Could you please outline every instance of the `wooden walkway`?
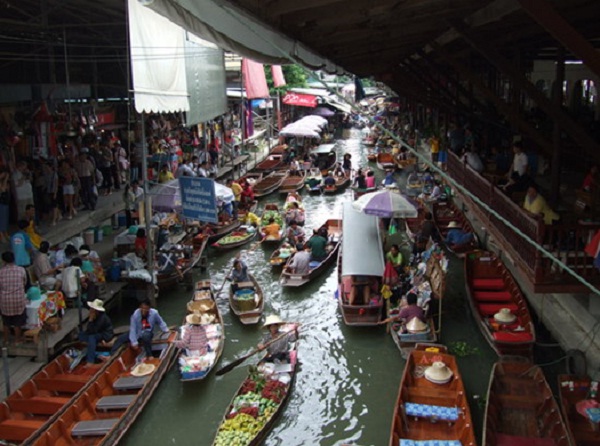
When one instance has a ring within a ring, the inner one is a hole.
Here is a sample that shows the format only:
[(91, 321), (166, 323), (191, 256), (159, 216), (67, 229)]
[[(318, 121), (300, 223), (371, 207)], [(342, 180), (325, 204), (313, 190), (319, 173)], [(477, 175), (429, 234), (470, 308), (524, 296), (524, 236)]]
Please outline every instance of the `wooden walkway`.
[[(10, 391), (13, 392), (17, 389), (43, 366), (46, 364), (33, 361), (32, 358), (22, 357), (14, 357), (12, 358), (8, 357), (10, 379), (9, 380), (10, 384)], [(3, 370), (0, 374), (0, 400), (4, 400), (8, 396), (6, 393), (6, 383)], [(5, 366), (2, 363), (2, 368)]]

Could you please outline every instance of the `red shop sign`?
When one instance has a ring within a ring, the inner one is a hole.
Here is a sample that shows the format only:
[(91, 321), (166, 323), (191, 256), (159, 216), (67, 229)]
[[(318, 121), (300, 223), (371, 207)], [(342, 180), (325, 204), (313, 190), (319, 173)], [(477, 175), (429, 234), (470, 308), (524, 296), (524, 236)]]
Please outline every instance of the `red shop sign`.
[(313, 108), (317, 106), (317, 97), (313, 95), (296, 93), (292, 92), (287, 92), (282, 100), (284, 104), (298, 106), (309, 107), (313, 107)]

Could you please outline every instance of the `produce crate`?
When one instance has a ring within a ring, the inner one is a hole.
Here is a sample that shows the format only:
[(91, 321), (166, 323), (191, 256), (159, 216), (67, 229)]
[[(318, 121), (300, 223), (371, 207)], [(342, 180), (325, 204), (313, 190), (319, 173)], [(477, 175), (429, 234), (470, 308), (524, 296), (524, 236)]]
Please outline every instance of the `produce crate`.
[[(240, 290), (237, 290), (234, 295), (234, 301), (240, 311), (251, 311), (256, 308), (255, 297), (255, 291), (252, 289), (244, 289)], [(242, 296), (242, 299), (238, 298)]]

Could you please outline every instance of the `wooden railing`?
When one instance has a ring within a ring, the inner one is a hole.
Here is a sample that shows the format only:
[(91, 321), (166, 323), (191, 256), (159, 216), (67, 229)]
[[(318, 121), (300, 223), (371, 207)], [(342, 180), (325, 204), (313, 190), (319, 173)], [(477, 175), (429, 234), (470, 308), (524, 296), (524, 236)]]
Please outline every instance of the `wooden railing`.
[(564, 225), (544, 225), (543, 220), (531, 215), (487, 179), (472, 169), (453, 154), (449, 152), (447, 168), (451, 177), (495, 212), (493, 212), (478, 205), (472, 198), (467, 199), (477, 205), (477, 212), (490, 232), (504, 239), (504, 249), (518, 258), (519, 265), (530, 279), (537, 290), (553, 288), (558, 292), (566, 292), (570, 289), (576, 290), (579, 285), (573, 277), (565, 272), (530, 243), (526, 242), (520, 234), (498, 218), (494, 213), (496, 213), (528, 237), (544, 247), (583, 277), (593, 283), (600, 284), (600, 273), (593, 266), (593, 259), (582, 250), (600, 228), (600, 223), (589, 224), (584, 222)]

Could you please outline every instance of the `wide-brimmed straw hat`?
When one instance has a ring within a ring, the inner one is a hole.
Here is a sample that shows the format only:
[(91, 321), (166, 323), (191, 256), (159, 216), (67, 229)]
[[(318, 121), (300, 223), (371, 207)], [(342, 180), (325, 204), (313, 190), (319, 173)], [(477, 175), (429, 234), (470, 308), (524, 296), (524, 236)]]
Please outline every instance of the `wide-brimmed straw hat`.
[(207, 312), (213, 309), (215, 305), (213, 300), (208, 299), (205, 299), (197, 301), (192, 301), (188, 302), (187, 307), (188, 311), (193, 313), (194, 312)]
[(417, 317), (414, 317), (407, 323), (406, 328), (410, 333), (417, 333), (426, 331), (428, 327), (427, 324), (426, 324)]
[(186, 316), (186, 322), (191, 325), (201, 325), (202, 321), (202, 318), (200, 314), (198, 313), (193, 313)]
[(152, 364), (144, 363), (140, 363), (133, 368), (130, 373), (133, 376), (139, 377), (148, 375), (154, 372), (156, 368), (156, 366)]
[(103, 305), (103, 301), (100, 299), (95, 299), (94, 301), (88, 302), (88, 306), (96, 311), (105, 312), (105, 309)]
[(509, 308), (501, 308), (498, 313), (495, 314), (494, 317), (495, 320), (502, 323), (510, 323), (515, 321), (517, 316), (513, 314)]
[(435, 383), (444, 383), (448, 382), (452, 378), (453, 374), (452, 370), (442, 361), (435, 361), (431, 366), (426, 369), (424, 374), (425, 378)]
[(275, 315), (268, 315), (264, 323), (263, 328), (269, 327), (267, 326), (278, 324), (276, 325), (281, 325), (283, 322), (279, 316)]
[(451, 221), (448, 226), (448, 228), (458, 228), (460, 227), (459, 223), (455, 221)]
[(86, 256), (90, 254), (90, 251), (85, 249), (80, 249), (78, 253), (78, 254), (82, 256)]

